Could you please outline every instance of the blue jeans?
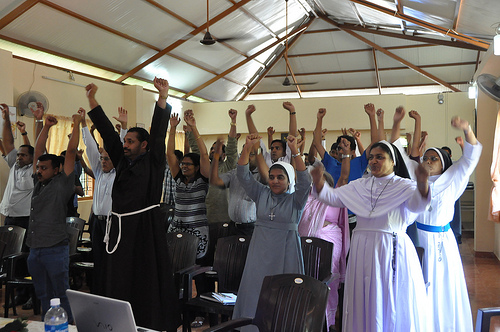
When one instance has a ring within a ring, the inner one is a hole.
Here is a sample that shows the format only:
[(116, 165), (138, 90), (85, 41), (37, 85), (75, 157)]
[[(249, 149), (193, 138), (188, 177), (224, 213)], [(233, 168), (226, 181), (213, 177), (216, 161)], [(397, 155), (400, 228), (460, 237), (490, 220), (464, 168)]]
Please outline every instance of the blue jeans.
[(68, 315), (68, 322), (72, 323), (73, 319), (68, 299), (66, 295), (66, 291), (69, 287), (69, 245), (61, 245), (47, 248), (31, 248), (28, 258), (28, 269), (33, 279), (36, 294), (42, 305), (42, 321), (46, 313), (50, 307), (50, 299), (57, 297), (60, 298), (61, 305), (66, 311)]

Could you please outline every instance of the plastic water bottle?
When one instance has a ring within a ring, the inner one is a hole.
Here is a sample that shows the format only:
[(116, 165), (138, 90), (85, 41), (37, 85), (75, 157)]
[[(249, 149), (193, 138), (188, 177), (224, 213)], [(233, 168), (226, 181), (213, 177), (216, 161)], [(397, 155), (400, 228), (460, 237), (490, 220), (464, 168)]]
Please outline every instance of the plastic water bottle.
[(65, 310), (60, 305), (60, 298), (54, 298), (50, 300), (51, 308), (47, 312), (44, 319), (45, 331), (56, 332), (68, 332), (68, 316)]

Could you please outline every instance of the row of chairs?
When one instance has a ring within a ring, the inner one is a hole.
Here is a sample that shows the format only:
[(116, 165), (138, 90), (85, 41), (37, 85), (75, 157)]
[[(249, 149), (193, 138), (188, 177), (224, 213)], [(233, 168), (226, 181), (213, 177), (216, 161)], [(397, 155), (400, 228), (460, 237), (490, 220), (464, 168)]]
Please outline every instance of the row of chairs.
[[(196, 266), (195, 262), (198, 239), (190, 234), (180, 233), (171, 233), (166, 235), (173, 268), (176, 272), (176, 279), (183, 305), (183, 332), (191, 331), (191, 321), (195, 313), (202, 312), (209, 314), (211, 326), (216, 325), (220, 315), (222, 324), (231, 318), (234, 306), (221, 304), (201, 298), (199, 293), (192, 299), (193, 292), (192, 287), (194, 277), (202, 275), (209, 279), (216, 279), (219, 292), (237, 293), (244, 268), (249, 245), (250, 237), (246, 236), (231, 235), (234, 230), (229, 223), (211, 224), (210, 240), (214, 245), (214, 257), (212, 266)], [(317, 280), (321, 280), (324, 285), (337, 276), (331, 276), (331, 264), (333, 244), (321, 239), (309, 237), (310, 238), (301, 238), (301, 242), (305, 265), (305, 275)], [(320, 319), (323, 323), (324, 315), (324, 307)]]

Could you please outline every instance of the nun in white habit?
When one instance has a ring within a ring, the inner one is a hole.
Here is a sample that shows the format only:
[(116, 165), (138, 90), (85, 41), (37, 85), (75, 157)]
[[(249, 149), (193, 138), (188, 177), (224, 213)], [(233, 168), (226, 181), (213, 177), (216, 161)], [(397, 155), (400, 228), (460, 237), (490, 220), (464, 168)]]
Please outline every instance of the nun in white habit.
[(431, 331), (428, 324), (428, 302), (421, 268), (415, 248), (405, 231), (409, 223), (415, 221), (416, 215), (428, 206), (431, 197), (428, 182), (429, 175), (423, 167), (418, 167), (416, 171), (417, 182), (395, 175), (401, 172), (407, 174), (406, 168), (397, 149), (385, 140), (371, 146), (369, 154), (370, 177), (359, 179), (339, 188), (333, 189), (324, 182), (321, 168), (316, 168), (311, 173), (313, 180), (313, 193), (322, 201), (335, 207), (346, 207), (357, 215), (357, 225), (353, 232), (347, 269), (345, 286), (342, 331), (398, 332)]
[[(269, 177), (268, 186), (263, 185), (252, 177), (248, 167), (248, 156), (253, 145), (259, 142), (260, 137), (256, 135), (248, 135), (238, 163), (237, 173), (238, 179), (248, 195), (256, 204), (257, 219), (250, 244), (246, 262), (232, 318), (247, 317), (254, 317), (263, 280), (265, 276), (287, 273), (304, 273), (303, 259), (298, 232), (298, 224), (311, 187), (311, 178), (298, 151), (295, 137), (289, 136), (288, 142), (296, 167), (296, 184), (294, 168), (290, 164), (283, 162), (275, 162), (269, 170)], [(256, 326), (251, 325), (240, 328), (241, 331), (259, 331)]]

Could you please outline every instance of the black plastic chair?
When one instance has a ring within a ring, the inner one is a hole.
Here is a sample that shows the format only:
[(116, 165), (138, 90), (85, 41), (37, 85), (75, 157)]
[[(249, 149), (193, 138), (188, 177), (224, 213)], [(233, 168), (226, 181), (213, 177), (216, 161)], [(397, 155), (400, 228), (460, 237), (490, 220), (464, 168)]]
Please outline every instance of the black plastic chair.
[(179, 298), (184, 297), (184, 290), (182, 280), (182, 275), (196, 266), (195, 264), (199, 239), (197, 236), (188, 233), (176, 232), (166, 233), (166, 238), (168, 250), (169, 265), (174, 274), (174, 278), (179, 292)]
[(19, 253), (22, 251), (22, 246), (24, 238), (26, 231), (24, 228), (18, 226), (12, 225), (0, 226), (0, 241), (6, 242), (6, 248), (3, 257), (4, 257)]
[(338, 276), (332, 276), (331, 270), (332, 266), (332, 256), (334, 244), (322, 239), (314, 237), (301, 237), (301, 245), (304, 262), (304, 274), (310, 276), (326, 283), (330, 282), (335, 277), (340, 277)]
[(203, 262), (203, 265), (213, 265), (216, 248), (219, 239), (225, 237), (236, 235), (235, 232), (235, 226), (234, 222), (218, 222), (214, 223), (209, 223), (209, 241), (206, 255)]
[(264, 279), (257, 306), (256, 313), (254, 318), (238, 318), (204, 330), (205, 332), (228, 331), (243, 326), (250, 325), (254, 325), (258, 327), (260, 332), (301, 332), (305, 331), (312, 332), (318, 332), (322, 331), (325, 318), (325, 313), (329, 290), (328, 286), (324, 283), (314, 278), (308, 276), (297, 274), (280, 274), (282, 275), (266, 276)]
[[(194, 313), (199, 312), (204, 312), (210, 314), (210, 322), (212, 326), (218, 323), (218, 316), (220, 313), (222, 322), (228, 319), (232, 316), (234, 305), (225, 305), (201, 298), (199, 293), (196, 298), (192, 298), (192, 290), (191, 288), (193, 277), (205, 273), (213, 274), (215, 272), (218, 285), (218, 292), (222, 292), (237, 293), (239, 288), (246, 261), (250, 240), (250, 236), (227, 236), (219, 239), (217, 245), (213, 267), (201, 267), (185, 274), (184, 283), (186, 293), (184, 297), (188, 300), (184, 303), (183, 318), (183, 331), (191, 331), (190, 321)], [(210, 294), (203, 294), (209, 297)]]
[(475, 332), (490, 332), (491, 318), (495, 316), (500, 316), (500, 307), (493, 307), (489, 308), (482, 308), (478, 309)]

